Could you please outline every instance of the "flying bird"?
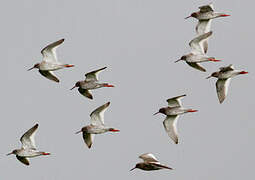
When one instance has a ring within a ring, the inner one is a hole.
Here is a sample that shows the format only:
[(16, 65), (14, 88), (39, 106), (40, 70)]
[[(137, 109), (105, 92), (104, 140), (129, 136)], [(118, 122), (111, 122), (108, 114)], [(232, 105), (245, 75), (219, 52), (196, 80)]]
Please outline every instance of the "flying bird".
[(166, 116), (165, 120), (163, 122), (164, 127), (169, 137), (170, 137), (177, 145), (179, 141), (178, 139), (177, 122), (179, 115), (190, 112), (197, 112), (197, 110), (190, 109), (186, 109), (182, 107), (180, 99), (186, 96), (185, 94), (180, 96), (179, 96), (168, 99), (167, 98), (168, 106), (166, 107), (160, 108), (158, 112), (153, 115), (155, 115), (159, 113), (165, 114)]
[(90, 115), (91, 120), (91, 124), (84, 127), (79, 131), (75, 133), (77, 134), (82, 132), (84, 141), (87, 144), (88, 148), (91, 148), (94, 138), (95, 134), (101, 134), (107, 132), (119, 132), (119, 130), (105, 126), (104, 121), (104, 113), (109, 106), (111, 102), (107, 102), (107, 103), (99, 107), (93, 111)]
[(58, 82), (59, 82), (59, 79), (55, 76), (56, 75), (52, 72), (63, 68), (73, 67), (75, 65), (64, 64), (60, 63), (57, 58), (57, 56), (56, 49), (64, 42), (64, 38), (60, 40), (50, 44), (40, 51), (42, 52), (43, 58), (42, 62), (36, 64), (31, 68), (27, 70), (29, 71), (36, 68), (39, 69), (39, 73), (45, 77), (53, 81)]
[(174, 62), (178, 62), (182, 60), (184, 61), (190, 66), (198, 70), (205, 72), (206, 70), (206, 69), (202, 67), (199, 63), (211, 61), (214, 62), (218, 62), (221, 60), (218, 60), (213, 57), (209, 57), (206, 55), (205, 54), (205, 48), (203, 43), (201, 42), (212, 35), (212, 31), (199, 35), (199, 36), (190, 41), (189, 46), (191, 47), (191, 51), (189, 54), (185, 55), (184, 55), (178, 60)]
[[(198, 19), (198, 23), (196, 26), (196, 31), (197, 35), (201, 35), (210, 31), (211, 29), (211, 20), (215, 18), (222, 17), (230, 16), (230, 15), (223, 13), (219, 13), (214, 11), (214, 8), (212, 3), (210, 3), (210, 4), (202, 6), (199, 7), (199, 11), (195, 12), (194, 12), (189, 16), (184, 19), (187, 19), (191, 17), (195, 17), (194, 18)], [(205, 47), (205, 53), (207, 52), (208, 48), (208, 38), (204, 40), (203, 39), (203, 43)]]
[(79, 93), (86, 97), (90, 99), (93, 99), (93, 97), (90, 91), (90, 90), (97, 89), (103, 87), (114, 87), (114, 86), (107, 83), (100, 83), (98, 80), (98, 74), (102, 71), (108, 67), (104, 67), (99, 69), (85, 74), (85, 78), (86, 77), (84, 81), (80, 81), (76, 82), (76, 84), (70, 90), (74, 89), (74, 88), (78, 87), (78, 89)]
[(30, 164), (28, 158), (31, 158), (44, 155), (50, 155), (50, 153), (39, 151), (36, 148), (35, 143), (35, 139), (34, 139), (36, 131), (38, 128), (38, 124), (37, 124), (30, 129), (24, 134), (23, 135), (20, 139), (22, 145), (21, 149), (16, 149), (12, 151), (13, 152), (6, 154), (9, 155), (14, 154), (19, 161), (26, 165), (28, 165)]
[(249, 73), (245, 71), (235, 70), (233, 65), (231, 63), (229, 66), (223, 67), (220, 68), (220, 71), (215, 72), (210, 75), (207, 79), (213, 77), (218, 78), (217, 82), (216, 83), (216, 89), (219, 101), (221, 104), (224, 101), (227, 95), (228, 91), (229, 84), (231, 79), (232, 78), (238, 75), (242, 74), (246, 74)]
[(140, 157), (143, 161), (144, 162), (137, 163), (135, 167), (130, 170), (131, 171), (137, 168), (142, 170), (149, 171), (155, 170), (166, 169), (173, 170), (173, 169), (167, 166), (160, 164), (160, 163), (153, 154), (149, 153), (146, 153), (139, 156), (139, 159)]

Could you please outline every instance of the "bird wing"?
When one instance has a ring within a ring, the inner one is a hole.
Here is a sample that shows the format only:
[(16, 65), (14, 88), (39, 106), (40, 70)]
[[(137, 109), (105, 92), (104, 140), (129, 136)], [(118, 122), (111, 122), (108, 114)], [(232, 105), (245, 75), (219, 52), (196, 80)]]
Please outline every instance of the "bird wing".
[(98, 74), (103, 70), (107, 68), (108, 67), (104, 67), (99, 69), (85, 74), (86, 79), (84, 80), (89, 81), (98, 81)]
[(40, 74), (47, 78), (48, 79), (56, 82), (60, 82), (58, 78), (56, 76), (52, 71), (40, 70), (39, 69)]
[(187, 64), (196, 69), (201, 71), (206, 72), (206, 69), (202, 67), (199, 63), (193, 62), (186, 62)]
[(89, 90), (85, 89), (79, 87), (78, 90), (80, 93), (81, 94), (86, 97), (90, 99), (93, 99), (93, 97)]
[(172, 170), (174, 169), (165, 165), (163, 165), (159, 163), (152, 163), (157, 167), (167, 169)]
[(23, 157), (16, 155), (16, 157), (19, 161), (28, 166), (30, 164), (27, 158), (25, 157)]
[(174, 107), (178, 106), (178, 107), (182, 106), (181, 101), (182, 98), (186, 96), (186, 94), (182, 95), (175, 97), (167, 99), (168, 105), (170, 107)]
[(222, 103), (226, 97), (228, 92), (229, 82), (230, 84), (230, 78), (226, 79), (218, 79), (216, 83), (216, 89), (218, 97), (220, 103)]
[(230, 66), (220, 67), (220, 71), (223, 72), (230, 71), (234, 70), (234, 66), (232, 64), (228, 65)]
[(196, 37), (190, 41), (189, 45), (191, 48), (191, 52), (194, 54), (200, 54), (204, 55), (205, 53), (205, 48), (203, 43), (201, 42), (206, 39), (210, 36), (212, 35), (212, 31), (209, 32), (205, 33)]
[[(210, 31), (211, 27), (211, 19), (207, 20), (199, 20), (197, 25), (196, 28), (197, 35), (201, 35)], [(208, 50), (208, 42), (209, 38), (205, 38), (207, 39), (202, 40), (202, 46), (204, 49), (204, 53), (206, 54)]]
[(24, 133), (20, 139), (20, 140), (22, 144), (22, 148), (27, 149), (36, 149), (35, 141), (34, 136), (35, 138), (36, 130), (37, 130), (39, 125), (37, 124), (35, 125), (25, 133)]
[(205, 33), (210, 32), (211, 26), (211, 20), (199, 20), (197, 25), (196, 26), (196, 31), (197, 35), (201, 35)]
[(62, 40), (59, 40), (55, 42), (50, 44), (41, 50), (41, 52), (43, 56), (43, 60), (47, 62), (58, 62), (57, 57), (56, 50), (60, 45), (61, 44), (64, 42), (64, 39), (60, 39)]
[(171, 116), (167, 116), (165, 120), (163, 122), (164, 127), (169, 137), (177, 144), (178, 144), (178, 138), (177, 125), (178, 115), (173, 115)]
[(199, 7), (201, 13), (211, 12), (214, 11), (214, 8), (212, 3), (210, 3), (210, 4), (202, 6)]
[(153, 154), (150, 153), (146, 153), (139, 156), (139, 158), (140, 158), (145, 162), (159, 162)]
[(110, 102), (107, 102), (107, 103), (101, 106), (96, 109), (90, 114), (91, 120), (91, 124), (94, 125), (104, 125), (104, 113), (109, 106), (110, 104)]
[(89, 133), (83, 132), (83, 137), (84, 141), (88, 147), (89, 148), (91, 148), (92, 144), (94, 140), (95, 134), (91, 134)]

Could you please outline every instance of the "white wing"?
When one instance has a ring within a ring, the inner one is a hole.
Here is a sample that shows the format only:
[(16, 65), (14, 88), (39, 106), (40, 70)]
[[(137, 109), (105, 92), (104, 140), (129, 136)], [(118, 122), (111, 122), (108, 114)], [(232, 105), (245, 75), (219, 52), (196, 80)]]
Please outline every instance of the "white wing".
[(44, 48), (41, 52), (43, 56), (43, 60), (47, 62), (58, 62), (57, 57), (56, 50), (59, 46), (61, 44), (64, 42), (64, 39), (62, 39), (60, 40), (55, 42), (51, 44), (50, 44)]
[(205, 49), (203, 44), (202, 41), (206, 39), (210, 36), (212, 35), (212, 31), (211, 31), (209, 32), (208, 32), (198, 36), (192, 40), (191, 40), (189, 44), (191, 48), (191, 52), (194, 54), (203, 54), (201, 55), (205, 54)]
[(150, 153), (146, 153), (139, 156), (139, 158), (140, 158), (145, 162), (159, 162), (153, 154)]
[(92, 145), (94, 140), (95, 134), (91, 134), (89, 133), (83, 132), (83, 137), (84, 141), (88, 147), (89, 148), (91, 148)]
[(210, 31), (211, 29), (211, 20), (199, 20), (197, 25), (196, 27), (196, 31), (197, 35), (201, 35)]
[(35, 138), (36, 130), (37, 130), (39, 125), (37, 124), (30, 129), (24, 134), (23, 135), (20, 139), (21, 143), (22, 143), (22, 147), (25, 149), (36, 149), (35, 141), (34, 136)]
[(165, 120), (163, 122), (164, 127), (167, 133), (172, 140), (177, 144), (178, 144), (178, 137), (177, 124), (178, 116), (176, 115), (172, 116), (167, 116)]
[(98, 74), (103, 70), (107, 68), (108, 67), (104, 67), (99, 69), (85, 74), (86, 79), (84, 80), (89, 81), (98, 81)]
[(181, 106), (181, 99), (187, 95), (185, 94), (183, 95), (182, 95), (175, 97), (167, 99), (168, 105), (168, 106), (172, 107)]
[(107, 103), (101, 106), (96, 109), (90, 114), (91, 120), (91, 124), (94, 125), (104, 125), (104, 113), (110, 104), (110, 102), (107, 102)]
[(219, 101), (221, 104), (224, 101), (227, 95), (228, 91), (229, 84), (230, 82), (230, 78), (226, 79), (218, 79), (216, 83), (216, 88)]

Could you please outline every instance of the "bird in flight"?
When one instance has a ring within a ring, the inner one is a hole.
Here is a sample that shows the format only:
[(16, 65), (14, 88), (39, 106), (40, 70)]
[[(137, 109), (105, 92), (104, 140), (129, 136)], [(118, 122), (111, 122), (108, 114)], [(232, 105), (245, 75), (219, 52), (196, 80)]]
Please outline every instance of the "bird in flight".
[(83, 127), (80, 131), (76, 132), (76, 134), (81, 133), (82, 131), (83, 138), (85, 143), (87, 144), (88, 148), (91, 148), (94, 138), (95, 134), (101, 134), (107, 132), (119, 132), (119, 130), (105, 126), (104, 121), (104, 113), (109, 106), (111, 102), (107, 102), (107, 103), (99, 107), (93, 111), (90, 115), (91, 120), (91, 124)]
[(14, 154), (19, 161), (26, 165), (28, 165), (30, 164), (28, 158), (31, 158), (44, 155), (50, 155), (50, 153), (46, 152), (38, 151), (36, 148), (35, 141), (34, 137), (35, 137), (36, 130), (37, 130), (39, 125), (37, 124), (35, 125), (25, 133), (24, 133), (20, 139), (21, 143), (22, 143), (22, 147), (20, 149), (16, 149), (12, 151), (13, 152), (6, 154), (9, 155)]
[(57, 56), (56, 49), (64, 42), (64, 38), (60, 40), (50, 44), (43, 49), (42, 50), (41, 52), (43, 56), (43, 58), (42, 62), (36, 64), (31, 68), (27, 70), (29, 71), (36, 68), (39, 69), (39, 73), (45, 77), (53, 81), (58, 82), (59, 82), (59, 79), (55, 76), (56, 75), (52, 72), (63, 68), (67, 68), (75, 66), (73, 65), (60, 63), (57, 58)]
[(167, 100), (168, 104), (168, 106), (166, 107), (160, 108), (159, 111), (154, 114), (155, 115), (159, 113), (165, 114), (166, 116), (165, 121), (164, 119), (163, 123), (165, 130), (170, 138), (177, 144), (179, 143), (178, 136), (177, 126), (177, 122), (179, 115), (190, 112), (197, 112), (197, 110), (190, 109), (186, 109), (182, 107), (180, 99), (186, 96), (185, 94), (183, 95), (171, 98)]
[(78, 87), (78, 89), (79, 93), (86, 97), (90, 99), (93, 99), (93, 97), (90, 91), (90, 90), (97, 89), (103, 87), (114, 87), (114, 86), (107, 83), (100, 83), (98, 78), (98, 74), (105, 69), (107, 68), (105, 67), (98, 69), (91, 72), (85, 74), (85, 80), (76, 82), (74, 86), (70, 90), (74, 89), (74, 88)]
[(232, 64), (230, 65), (225, 67), (221, 67), (219, 71), (213, 73), (208, 77), (206, 78), (208, 79), (212, 77), (218, 78), (217, 82), (216, 83), (216, 89), (218, 97), (220, 104), (221, 102), (222, 104), (226, 97), (228, 92), (228, 88), (230, 83), (231, 78), (232, 78), (238, 75), (243, 74), (247, 74), (248, 72), (241, 70), (235, 70), (233, 65)]
[(166, 169), (173, 170), (173, 169), (167, 166), (161, 164), (156, 158), (153, 154), (149, 153), (146, 153), (139, 156), (139, 158), (140, 158), (144, 161), (142, 162), (137, 163), (135, 167), (130, 170), (131, 171), (137, 168), (142, 170), (149, 171), (155, 170)]

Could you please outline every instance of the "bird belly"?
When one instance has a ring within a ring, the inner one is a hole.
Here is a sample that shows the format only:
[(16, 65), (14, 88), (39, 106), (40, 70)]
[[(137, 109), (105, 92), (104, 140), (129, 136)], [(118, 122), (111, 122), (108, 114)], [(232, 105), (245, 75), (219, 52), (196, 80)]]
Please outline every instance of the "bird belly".
[(87, 133), (94, 134), (98, 134), (105, 133), (107, 130), (105, 128), (97, 127), (91, 127), (93, 128), (89, 128), (87, 131)]
[(60, 69), (64, 68), (63, 67), (63, 65), (61, 64), (50, 63), (46, 62), (42, 62), (40, 65), (39, 69), (41, 70), (54, 71)]

